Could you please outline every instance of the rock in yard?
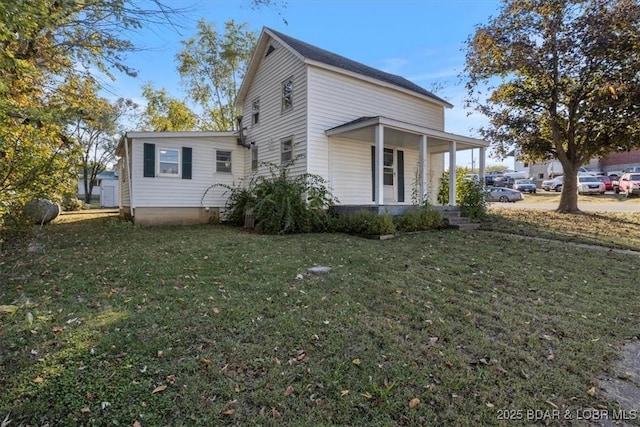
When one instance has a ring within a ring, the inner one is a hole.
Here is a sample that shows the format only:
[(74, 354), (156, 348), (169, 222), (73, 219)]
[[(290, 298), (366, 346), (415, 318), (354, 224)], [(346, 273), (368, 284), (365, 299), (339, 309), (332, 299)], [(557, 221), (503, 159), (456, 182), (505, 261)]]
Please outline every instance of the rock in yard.
[(24, 210), (25, 216), (35, 224), (47, 224), (58, 216), (61, 210), (59, 205), (48, 199), (35, 199), (26, 203)]
[(314, 274), (319, 275), (323, 275), (327, 274), (331, 271), (331, 267), (323, 266), (315, 266), (307, 269), (308, 272)]

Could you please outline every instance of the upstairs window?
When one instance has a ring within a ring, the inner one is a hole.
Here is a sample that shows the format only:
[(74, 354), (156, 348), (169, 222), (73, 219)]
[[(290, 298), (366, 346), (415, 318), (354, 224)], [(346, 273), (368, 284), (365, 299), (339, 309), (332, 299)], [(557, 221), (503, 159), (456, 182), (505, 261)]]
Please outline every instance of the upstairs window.
[(252, 102), (252, 125), (257, 125), (259, 122), (259, 117), (260, 103), (259, 99), (257, 99)]
[(285, 163), (291, 161), (293, 157), (292, 152), (293, 148), (292, 139), (286, 139), (281, 142), (281, 163)]
[(216, 153), (216, 172), (223, 173), (231, 173), (232, 171), (231, 155), (231, 151), (217, 150)]
[(168, 149), (162, 148), (158, 150), (159, 160), (159, 175), (172, 176), (179, 176), (179, 149)]
[(257, 147), (254, 142), (251, 148), (251, 170), (255, 172), (258, 168), (258, 147)]
[(292, 109), (293, 105), (293, 101), (292, 97), (293, 91), (293, 81), (291, 77), (282, 83), (282, 112), (284, 112)]

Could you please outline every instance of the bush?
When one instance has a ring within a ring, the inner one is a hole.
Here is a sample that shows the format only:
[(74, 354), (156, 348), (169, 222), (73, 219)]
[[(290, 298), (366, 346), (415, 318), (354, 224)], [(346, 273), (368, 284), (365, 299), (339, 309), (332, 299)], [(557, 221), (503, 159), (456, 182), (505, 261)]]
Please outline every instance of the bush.
[[(328, 228), (327, 208), (335, 201), (322, 177), (311, 174), (303, 174), (293, 177), (289, 173), (289, 165), (282, 166), (267, 164), (270, 174), (266, 176), (253, 176), (246, 186), (231, 187), (223, 185), (230, 193), (225, 209), (225, 220), (236, 225), (244, 224), (245, 213), (250, 210), (255, 221), (256, 229), (259, 233), (272, 234), (299, 233), (303, 232), (324, 231)], [(208, 189), (203, 196), (203, 200), (210, 189), (220, 185), (214, 185)]]
[(74, 196), (65, 196), (62, 201), (61, 204), (63, 210), (66, 211), (78, 211), (84, 209), (84, 205), (83, 201)]
[(458, 199), (458, 203), (460, 207), (462, 216), (468, 217), (475, 220), (480, 220), (486, 216), (487, 205), (483, 186), (480, 184), (473, 181), (464, 181), (457, 187)]
[(426, 206), (419, 210), (409, 211), (396, 218), (397, 230), (405, 232), (422, 231), (426, 230), (437, 229), (444, 227), (444, 220), (441, 213)]
[(388, 212), (381, 215), (376, 215), (366, 210), (362, 210), (352, 215), (342, 215), (335, 217), (331, 217), (329, 221), (328, 231), (335, 232), (341, 232), (358, 235), (382, 235), (395, 234), (396, 228), (393, 218)]

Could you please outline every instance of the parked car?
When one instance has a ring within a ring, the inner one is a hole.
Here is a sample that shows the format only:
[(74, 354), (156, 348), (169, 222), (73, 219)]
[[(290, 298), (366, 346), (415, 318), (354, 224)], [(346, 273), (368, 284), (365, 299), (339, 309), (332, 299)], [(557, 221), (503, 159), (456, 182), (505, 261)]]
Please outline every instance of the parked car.
[(578, 176), (577, 189), (578, 194), (605, 194), (605, 184), (599, 180), (597, 176)]
[(513, 185), (513, 189), (518, 191), (531, 193), (535, 194), (537, 190), (537, 188), (535, 182), (531, 180), (527, 179), (517, 179)]
[(524, 199), (523, 194), (519, 191), (508, 188), (502, 187), (493, 187), (487, 190), (486, 201), (491, 202), (516, 202)]
[(596, 176), (596, 178), (605, 184), (605, 191), (612, 191), (613, 189), (613, 184), (612, 180), (610, 176), (606, 176), (602, 175), (603, 176)]
[(552, 190), (558, 192), (560, 192), (562, 188), (563, 180), (563, 176), (556, 176), (555, 178), (548, 180), (543, 181), (542, 186), (543, 190), (547, 191), (551, 191)]
[(512, 177), (504, 176), (500, 177), (496, 177), (493, 185), (496, 187), (503, 187), (512, 188), (515, 183), (516, 179)]
[(618, 182), (618, 188), (616, 193), (624, 193), (628, 197), (635, 195), (640, 194), (640, 173), (623, 173)]
[(488, 172), (485, 176), (485, 185), (494, 185), (494, 182), (496, 178), (504, 176), (502, 172), (492, 171), (494, 172)]

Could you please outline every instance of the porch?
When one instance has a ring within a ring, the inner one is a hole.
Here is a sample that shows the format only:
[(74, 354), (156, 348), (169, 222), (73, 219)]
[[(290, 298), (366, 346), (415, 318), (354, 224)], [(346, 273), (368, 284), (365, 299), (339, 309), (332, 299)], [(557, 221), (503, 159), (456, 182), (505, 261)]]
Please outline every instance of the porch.
[(483, 180), (485, 164), (485, 150), (488, 145), (485, 141), (433, 129), (380, 116), (375, 117), (363, 117), (324, 131), (329, 139), (329, 163), (332, 187), (337, 190), (339, 203), (389, 211), (391, 206), (404, 206), (428, 202), (434, 206), (437, 202), (437, 192), (442, 174), (445, 170), (445, 154), (448, 154), (449, 186), (449, 205), (456, 206), (456, 154), (463, 150), (480, 149), (479, 174)]

